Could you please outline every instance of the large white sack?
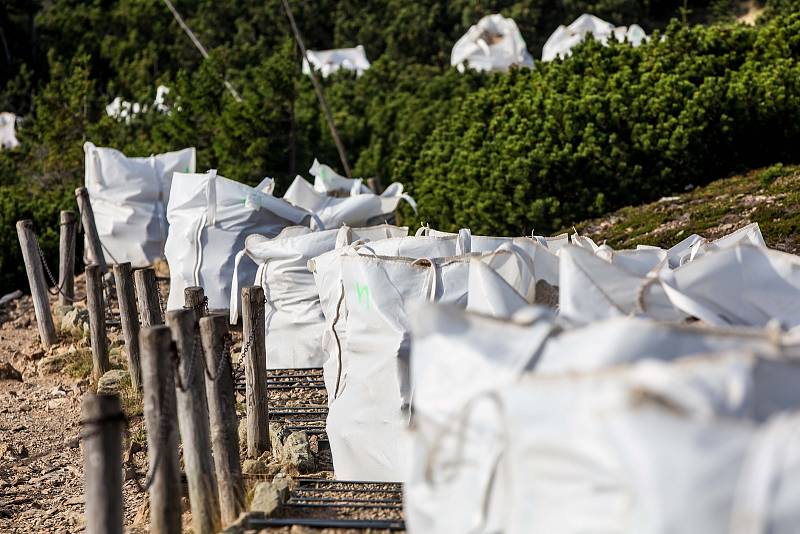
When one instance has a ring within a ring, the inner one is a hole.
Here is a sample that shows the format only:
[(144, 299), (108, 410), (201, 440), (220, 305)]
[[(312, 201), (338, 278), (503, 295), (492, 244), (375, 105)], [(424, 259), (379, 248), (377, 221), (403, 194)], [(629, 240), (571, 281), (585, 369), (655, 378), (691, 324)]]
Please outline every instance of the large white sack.
[(438, 237), (416, 236), (389, 238), (367, 243), (358, 242), (349, 247), (349, 240), (343, 239), (338, 243), (336, 249), (313, 258), (308, 265), (313, 274), (326, 324), (322, 345), (325, 352), (324, 378), (329, 400), (334, 396), (345, 356), (343, 349), (347, 336), (347, 304), (344, 298), (344, 290), (342, 282), (342, 257), (350, 253), (350, 249), (361, 249), (365, 252), (374, 255), (403, 257), (416, 259), (454, 256), (461, 245), (456, 234)]
[(325, 50), (307, 50), (302, 65), (302, 73), (310, 76), (312, 67), (316, 70), (325, 78), (341, 69), (355, 71), (359, 77), (366, 70), (370, 68), (370, 63), (366, 56), (364, 48), (361, 44), (353, 48), (348, 48)]
[(128, 157), (116, 149), (99, 147), (87, 141), (84, 145), (85, 157), (85, 185), (89, 194), (100, 240), (106, 259), (109, 263), (131, 262), (133, 267), (147, 267), (163, 255), (168, 232), (166, 209), (170, 194), (173, 172), (193, 173), (195, 169), (195, 148), (188, 148), (180, 151), (141, 157)]
[(563, 59), (571, 55), (572, 48), (582, 42), (586, 36), (591, 36), (600, 43), (606, 44), (612, 36), (619, 41), (627, 40), (634, 47), (639, 46), (647, 37), (643, 29), (637, 23), (627, 27), (615, 27), (611, 24), (593, 15), (583, 14), (568, 26), (560, 25), (544, 44), (542, 54), (542, 61), (551, 61), (557, 58)]
[[(674, 268), (700, 257), (707, 252), (724, 248), (729, 248), (741, 244), (749, 243), (758, 246), (767, 247), (760, 230), (758, 223), (751, 223), (731, 233), (712, 241), (696, 234), (692, 234), (666, 251), (669, 267)], [(637, 249), (647, 248), (652, 249), (657, 247), (647, 247), (640, 245)]]
[(800, 326), (800, 258), (795, 255), (749, 244), (738, 244), (731, 248), (716, 248), (674, 270), (663, 270), (659, 278), (661, 286), (676, 307), (710, 324), (719, 325), (740, 325), (763, 326), (772, 321), (777, 321), (786, 328)]
[(335, 228), (343, 225), (356, 226), (367, 226), (382, 222), (394, 212), (401, 200), (406, 200), (415, 208), (414, 200), (403, 192), (403, 185), (395, 182), (380, 195), (376, 195), (369, 191), (362, 191), (357, 194), (344, 197), (331, 195), (317, 190), (307, 181), (298, 175), (282, 198), (294, 205), (315, 213), (326, 228)]
[(17, 118), (14, 113), (6, 112), (2, 112), (0, 115), (0, 149), (13, 149), (20, 145), (16, 135), (16, 124)]
[[(314, 232), (308, 227), (288, 227), (272, 239), (255, 233), (245, 239), (245, 254), (259, 266), (253, 283), (264, 288), (266, 303), (265, 325), (266, 331), (267, 365), (269, 369), (321, 367), (326, 359), (323, 340), (325, 320), (320, 303), (320, 294), (315, 283), (314, 275), (308, 268), (308, 262), (315, 257), (334, 249), (338, 241), (348, 244), (353, 240), (371, 240), (408, 234), (408, 229), (389, 225), (381, 225), (367, 228), (343, 228)], [(231, 295), (231, 323), (238, 320), (238, 293), (234, 276), (234, 290)]]
[[(413, 393), (409, 380), (408, 364), (410, 336), (409, 320), (414, 306), (429, 301), (451, 303), (462, 307), (466, 306), (470, 262), (476, 255), (415, 260), (408, 258), (376, 256), (363, 250), (370, 244), (342, 256), (341, 264), (343, 295), (347, 310), (347, 335), (333, 397), (330, 401), (327, 428), (337, 478), (371, 480), (400, 480), (408, 457), (408, 444), (403, 431), (408, 422), (408, 409)], [(489, 260), (500, 254), (514, 254), (508, 250), (476, 257)]]
[(254, 282), (257, 267), (252, 260), (237, 254), (244, 246), (246, 236), (255, 233), (273, 237), (289, 225), (310, 225), (314, 222), (311, 214), (284, 201), (245, 185), (217, 175), (215, 169), (203, 174), (175, 173), (167, 211), (170, 230), (165, 249), (166, 257), (170, 267), (171, 284), (167, 309), (181, 309), (184, 303), (184, 288), (191, 286), (202, 286), (211, 309), (226, 309), (230, 304), (233, 273), (237, 273), (237, 287), (243, 287)]
[(618, 317), (602, 321), (593, 322), (583, 327), (570, 329), (551, 339), (545, 348), (536, 368), (537, 373), (550, 374), (596, 370), (611, 366), (631, 363), (643, 358), (670, 360), (686, 355), (737, 350), (751, 350), (764, 355), (799, 357), (800, 353), (800, 343), (790, 336), (783, 334), (778, 330), (758, 328), (723, 328), (707, 326), (702, 324), (681, 324), (658, 322), (641, 318)]
[[(405, 487), (405, 519), (410, 533), (507, 532), (658, 534), (690, 532), (727, 533), (737, 506), (768, 511), (763, 517), (772, 527), (796, 524), (798, 518), (785, 516), (800, 499), (800, 486), (791, 483), (789, 493), (782, 493), (800, 465), (800, 444), (795, 437), (792, 453), (775, 462), (785, 468), (791, 459), (791, 473), (739, 468), (752, 462), (753, 452), (763, 448), (760, 422), (781, 411), (800, 407), (800, 394), (792, 384), (800, 377), (797, 364), (757, 358), (748, 353), (684, 359), (673, 363), (646, 361), (633, 366), (588, 375), (528, 376), (517, 382), (500, 380), (492, 390), (472, 396), (455, 415), (435, 382), (440, 373), (417, 385), (417, 400), (430, 392), (441, 404), (428, 403), (426, 412), (415, 403), (414, 458)], [(466, 382), (473, 384), (502, 371), (499, 363), (490, 372), (465, 359), (477, 372)], [(777, 480), (785, 484), (776, 494), (753, 498), (753, 483), (769, 490)], [(420, 358), (433, 358), (448, 351), (441, 344), (433, 343)], [(414, 359), (426, 344), (421, 340), (414, 346)], [(776, 496), (772, 511), (766, 502)], [(742, 499), (740, 487), (749, 489)], [(795, 420), (794, 435), (800, 430)]]
[(632, 257), (618, 253), (606, 260), (601, 256), (606, 253), (600, 248), (594, 253), (582, 247), (570, 245), (561, 249), (559, 257), (559, 308), (562, 315), (577, 323), (584, 323), (612, 317), (634, 315), (645, 316), (661, 320), (676, 321), (686, 318), (686, 314), (677, 309), (657, 282), (656, 275), (649, 276), (641, 274), (641, 265), (647, 266), (653, 251), (646, 249), (630, 252), (640, 256), (639, 261)]
[(451, 53), (451, 65), (455, 67), (461, 72), (468, 68), (480, 71), (499, 71), (504, 72), (513, 66), (533, 68), (533, 60), (527, 49), (526, 44), (514, 20), (498, 14), (484, 16), (476, 25), (471, 26), (467, 32), (455, 44)]

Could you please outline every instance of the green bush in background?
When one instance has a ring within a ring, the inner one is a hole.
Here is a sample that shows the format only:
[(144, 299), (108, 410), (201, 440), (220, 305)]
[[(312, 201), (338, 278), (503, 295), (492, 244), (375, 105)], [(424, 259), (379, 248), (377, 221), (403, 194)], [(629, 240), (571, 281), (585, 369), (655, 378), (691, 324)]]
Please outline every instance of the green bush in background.
[[(289, 0), (310, 49), (364, 45), (373, 67), (360, 77), (345, 71), (323, 81), (354, 175), (403, 181), (421, 204), (418, 217), (406, 212), (406, 222), (426, 221), (449, 230), (465, 225), (480, 233), (546, 232), (590, 215), (705, 182), (739, 168), (797, 159), (792, 150), (798, 136), (798, 0), (769, 0), (762, 24), (752, 29), (730, 24), (740, 3), (734, 0), (545, 0), (523, 1)], [(315, 157), (342, 171), (335, 147), (308, 78), (300, 73), (300, 59), (279, 0), (182, 0), (174, 2), (211, 54), (203, 61), (160, 0), (7, 0), (0, 9), (0, 24), (7, 42), (0, 50), (0, 108), (24, 116), (17, 133), (23, 146), (13, 151), (0, 151), (0, 184), (3, 206), (2, 291), (26, 287), (13, 224), (18, 218), (33, 217), (52, 265), (56, 261), (58, 209), (74, 207), (72, 191), (83, 178), (83, 143), (88, 140), (136, 156), (193, 146), (198, 148), (198, 170), (217, 168), (221, 174), (253, 185), (267, 175), (276, 178), (279, 195), (298, 172), (305, 175)], [(605, 47), (588, 41), (569, 59), (506, 74), (459, 73), (448, 66), (453, 42), (483, 15), (495, 12), (514, 17), (535, 59), (554, 28), (588, 11), (617, 24), (639, 23), (649, 32), (661, 28), (666, 36), (636, 50), (624, 44)], [(159, 83), (171, 87), (169, 115), (150, 110), (125, 123), (106, 116), (105, 107), (115, 96), (150, 104)], [(223, 86), (227, 79), (243, 97), (238, 103)], [(709, 27), (692, 26), (697, 23), (719, 23)]]

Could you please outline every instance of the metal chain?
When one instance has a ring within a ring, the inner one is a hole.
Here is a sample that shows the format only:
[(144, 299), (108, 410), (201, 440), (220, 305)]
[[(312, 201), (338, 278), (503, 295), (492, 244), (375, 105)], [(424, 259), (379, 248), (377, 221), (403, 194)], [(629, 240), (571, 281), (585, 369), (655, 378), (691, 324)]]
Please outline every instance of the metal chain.
[[(174, 398), (172, 395), (166, 394), (162, 390), (161, 400), (162, 400), (158, 423), (158, 434), (156, 443), (159, 445), (158, 450), (162, 451), (166, 450), (170, 433), (173, 429), (172, 425), (169, 420), (165, 417), (164, 413), (167, 406), (167, 400)], [(138, 476), (134, 475), (133, 482), (141, 492), (145, 492), (149, 490), (155, 478), (156, 472), (161, 461), (161, 455), (156, 455), (149, 467), (143, 483), (139, 482)], [(126, 426), (126, 437), (130, 440), (128, 428)], [(164, 387), (162, 382), (160, 387)]]
[[(246, 355), (251, 347), (255, 337), (255, 331), (253, 331), (240, 352), (240, 357), (235, 368), (233, 370), (234, 381), (240, 380), (245, 373), (244, 364)], [(254, 306), (251, 312), (251, 322), (254, 327), (257, 322), (258, 306)], [(265, 297), (262, 302), (262, 308), (268, 302)]]
[(194, 371), (197, 358), (198, 350), (200, 347), (200, 340), (199, 327), (195, 326), (195, 333), (192, 346), (192, 351), (188, 356), (188, 361), (186, 365), (186, 378), (181, 376), (180, 368), (180, 364), (186, 355), (181, 355), (180, 351), (176, 350), (175, 369), (175, 374), (176, 386), (183, 392), (187, 392), (194, 381)]
[[(222, 375), (226, 361), (230, 366), (232, 379), (233, 377), (233, 368), (231, 360), (231, 353), (232, 337), (230, 333), (226, 333), (224, 339), (223, 348), (216, 366), (216, 372), (212, 376), (207, 366), (204, 366), (205, 375), (209, 381), (216, 382)], [(205, 364), (205, 357), (204, 362)]]
[(34, 240), (38, 254), (40, 258), (46, 274), (53, 288), (48, 287), (47, 289), (48, 293), (55, 296), (61, 294), (67, 301), (74, 302), (81, 302), (86, 300), (86, 295), (80, 298), (68, 296), (63, 290), (63, 289), (55, 279), (50, 269), (39, 243), (38, 236)]

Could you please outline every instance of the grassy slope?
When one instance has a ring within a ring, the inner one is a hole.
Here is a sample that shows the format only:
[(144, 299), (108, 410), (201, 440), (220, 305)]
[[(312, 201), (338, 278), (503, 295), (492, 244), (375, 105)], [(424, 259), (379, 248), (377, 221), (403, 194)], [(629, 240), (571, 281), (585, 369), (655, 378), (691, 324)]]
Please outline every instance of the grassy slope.
[(634, 248), (638, 243), (668, 247), (694, 232), (709, 238), (719, 237), (752, 222), (758, 223), (769, 247), (800, 254), (800, 166), (775, 166), (715, 181), (704, 187), (638, 207), (627, 207), (601, 218), (583, 222), (575, 226), (579, 232), (592, 238), (598, 243), (604, 240), (613, 248)]

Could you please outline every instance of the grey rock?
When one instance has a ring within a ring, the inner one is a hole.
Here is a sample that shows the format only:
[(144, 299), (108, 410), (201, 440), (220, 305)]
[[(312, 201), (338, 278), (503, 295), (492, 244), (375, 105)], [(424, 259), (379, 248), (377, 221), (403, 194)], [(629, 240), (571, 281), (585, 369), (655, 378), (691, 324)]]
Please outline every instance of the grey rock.
[(279, 508), (286, 499), (288, 495), (288, 485), (284, 485), (282, 481), (276, 482), (260, 482), (255, 486), (253, 498), (251, 503), (250, 510), (256, 512), (261, 512), (267, 515), (271, 514)]
[(130, 384), (130, 376), (127, 370), (113, 369), (108, 371), (98, 380), (97, 389), (97, 394), (110, 394), (117, 393), (129, 384)]
[(62, 332), (73, 336), (74, 337), (84, 337), (85, 332), (88, 331), (89, 316), (88, 311), (84, 308), (73, 308), (64, 314), (60, 324)]
[(316, 465), (315, 459), (311, 451), (307, 434), (303, 431), (297, 431), (291, 433), (284, 442), (282, 458), (283, 462), (287, 463), (294, 467), (301, 473), (305, 473), (314, 472)]
[(272, 457), (279, 459), (283, 457), (283, 453), (284, 443), (291, 433), (286, 428), (285, 424), (281, 424), (273, 422), (269, 422), (269, 427), (270, 445)]

